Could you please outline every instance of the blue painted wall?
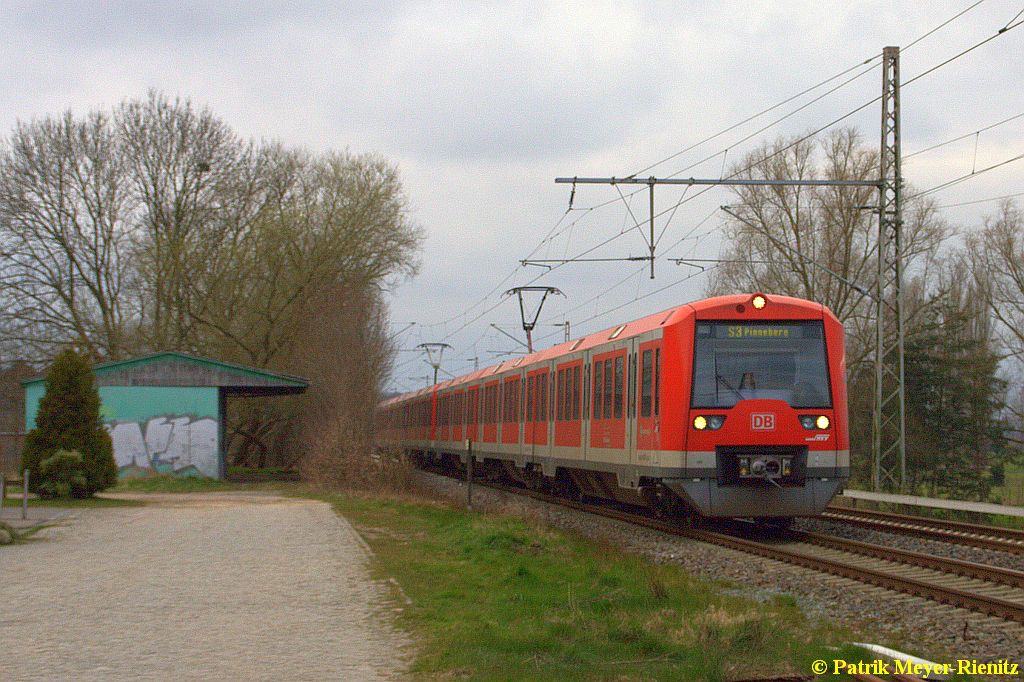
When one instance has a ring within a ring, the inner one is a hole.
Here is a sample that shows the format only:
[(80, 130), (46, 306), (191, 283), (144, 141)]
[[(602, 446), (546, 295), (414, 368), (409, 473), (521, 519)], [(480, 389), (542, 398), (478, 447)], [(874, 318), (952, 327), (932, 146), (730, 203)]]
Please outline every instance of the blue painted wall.
[[(183, 476), (223, 477), (223, 459), (220, 450), (220, 417), (217, 387), (108, 386), (99, 388), (101, 403), (101, 415), (114, 443), (114, 452), (121, 477), (143, 476), (160, 473)], [(43, 380), (26, 385), (26, 431), (34, 427), (39, 404), (45, 389)]]

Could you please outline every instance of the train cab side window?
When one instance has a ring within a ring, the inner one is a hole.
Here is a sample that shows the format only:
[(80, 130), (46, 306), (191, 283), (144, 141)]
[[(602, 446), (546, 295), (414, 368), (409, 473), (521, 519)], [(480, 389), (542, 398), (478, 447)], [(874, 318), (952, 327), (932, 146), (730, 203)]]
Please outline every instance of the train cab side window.
[(654, 415), (659, 417), (660, 411), (660, 348), (656, 348), (655, 351), (654, 376)]
[(653, 353), (650, 349), (642, 352), (641, 369), (641, 389), (640, 412), (640, 417), (650, 417), (652, 412), (653, 362)]
[(565, 420), (568, 421), (574, 419), (573, 414), (573, 408), (575, 396), (575, 392), (573, 387), (572, 380), (574, 368), (566, 368), (566, 393)]
[(565, 387), (564, 410), (564, 420), (569, 421), (573, 419), (573, 415), (572, 411), (573, 407), (573, 389), (572, 384), (573, 368), (566, 368), (564, 372), (565, 374)]
[(603, 376), (603, 363), (597, 360), (594, 364), (592, 399), (593, 405), (593, 419), (602, 419), (602, 398)]
[(618, 419), (622, 417), (623, 413), (624, 375), (624, 360), (623, 356), (619, 356), (614, 359), (614, 418)]
[(613, 362), (610, 358), (604, 361), (604, 375), (603, 400), (603, 415), (606, 420), (612, 418), (613, 373)]

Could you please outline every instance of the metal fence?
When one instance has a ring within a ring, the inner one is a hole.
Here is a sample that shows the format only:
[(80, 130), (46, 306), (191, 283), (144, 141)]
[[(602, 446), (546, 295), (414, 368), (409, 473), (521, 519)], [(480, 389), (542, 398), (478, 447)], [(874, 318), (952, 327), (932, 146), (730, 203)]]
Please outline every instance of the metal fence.
[(0, 473), (4, 474), (9, 478), (19, 478), (22, 450), (24, 445), (25, 433), (17, 432), (0, 432)]

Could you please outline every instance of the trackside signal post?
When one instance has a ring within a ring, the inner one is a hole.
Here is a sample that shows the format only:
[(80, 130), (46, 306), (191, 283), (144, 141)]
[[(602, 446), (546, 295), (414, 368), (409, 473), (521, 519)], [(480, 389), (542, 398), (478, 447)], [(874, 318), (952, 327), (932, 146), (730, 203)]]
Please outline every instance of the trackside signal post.
[(650, 260), (652, 279), (654, 275), (654, 193), (656, 185), (789, 186), (827, 186), (876, 187), (879, 191), (879, 232), (877, 248), (878, 276), (875, 293), (877, 316), (876, 320), (875, 391), (873, 419), (872, 485), (877, 490), (888, 488), (902, 489), (905, 481), (904, 352), (904, 334), (902, 288), (903, 269), (902, 256), (902, 219), (899, 84), (899, 47), (886, 47), (883, 51), (883, 83), (880, 169), (878, 178), (869, 180), (838, 180), (792, 179), (768, 180), (728, 178), (626, 177), (557, 177), (555, 183), (576, 184), (647, 185), (649, 189), (650, 256), (624, 259), (592, 259), (597, 260)]

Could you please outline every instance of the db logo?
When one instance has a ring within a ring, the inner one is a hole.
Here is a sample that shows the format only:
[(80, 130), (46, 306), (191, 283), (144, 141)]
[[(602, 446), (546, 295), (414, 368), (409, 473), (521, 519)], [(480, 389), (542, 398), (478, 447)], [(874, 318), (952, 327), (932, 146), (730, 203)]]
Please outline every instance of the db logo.
[(751, 424), (752, 430), (767, 431), (775, 430), (775, 414), (771, 413), (753, 413), (751, 419)]

